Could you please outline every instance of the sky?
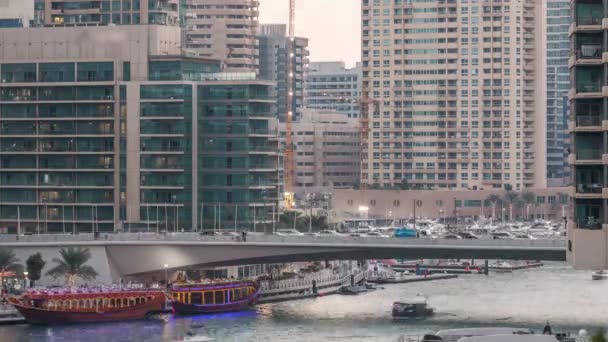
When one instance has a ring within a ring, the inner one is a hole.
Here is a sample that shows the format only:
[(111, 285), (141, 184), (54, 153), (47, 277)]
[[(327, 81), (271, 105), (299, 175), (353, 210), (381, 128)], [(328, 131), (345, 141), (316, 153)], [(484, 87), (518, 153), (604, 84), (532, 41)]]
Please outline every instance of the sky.
[[(295, 30), (296, 36), (309, 38), (310, 61), (345, 61), (348, 67), (353, 66), (360, 58), (360, 0), (296, 0), (296, 20)], [(281, 23), (288, 24), (288, 14), (289, 0), (260, 0), (260, 23), (265, 24)]]

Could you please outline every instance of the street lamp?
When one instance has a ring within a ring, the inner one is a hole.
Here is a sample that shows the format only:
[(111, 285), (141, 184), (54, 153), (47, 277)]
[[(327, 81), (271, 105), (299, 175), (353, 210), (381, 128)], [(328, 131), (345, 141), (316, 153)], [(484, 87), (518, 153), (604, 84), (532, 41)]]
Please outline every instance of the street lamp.
[(169, 265), (168, 264), (164, 264), (163, 266), (165, 270), (165, 285), (168, 285), (168, 269)]
[(369, 207), (361, 205), (361, 206), (358, 207), (358, 211), (359, 211), (361, 217), (367, 219), (368, 217), (368, 215)]
[(26, 270), (24, 273), (24, 289), (28, 288), (27, 287), (28, 281), (28, 274), (29, 274)]

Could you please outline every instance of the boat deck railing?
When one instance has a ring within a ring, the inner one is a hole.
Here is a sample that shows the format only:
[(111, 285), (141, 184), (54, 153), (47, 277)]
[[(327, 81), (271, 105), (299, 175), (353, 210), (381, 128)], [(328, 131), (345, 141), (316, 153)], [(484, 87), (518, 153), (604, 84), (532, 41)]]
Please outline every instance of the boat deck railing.
[[(320, 274), (309, 276), (304, 279), (292, 279), (276, 281), (265, 281), (261, 282), (260, 287), (262, 293), (266, 293), (290, 290), (309, 289), (312, 287), (313, 281), (316, 281), (316, 287), (324, 287), (330, 285), (334, 285), (350, 283), (351, 274), (347, 272), (342, 272), (338, 274), (325, 274)], [(356, 283), (366, 278), (366, 271), (357, 271), (353, 273), (355, 283)]]

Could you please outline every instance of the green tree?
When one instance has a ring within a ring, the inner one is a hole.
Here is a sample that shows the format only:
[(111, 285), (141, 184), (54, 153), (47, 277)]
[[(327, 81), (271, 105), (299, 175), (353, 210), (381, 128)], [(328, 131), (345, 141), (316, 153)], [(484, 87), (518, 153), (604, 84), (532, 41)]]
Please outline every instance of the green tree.
[(66, 284), (70, 287), (74, 285), (75, 279), (77, 277), (87, 280), (94, 279), (98, 274), (92, 266), (85, 265), (91, 257), (90, 250), (87, 248), (75, 247), (70, 247), (66, 248), (62, 248), (59, 252), (62, 258), (53, 258), (53, 262), (58, 264), (45, 274), (54, 278), (55, 279), (63, 276), (66, 280)]
[(606, 338), (606, 334), (604, 330), (602, 329), (600, 329), (593, 335), (590, 341), (591, 342), (608, 342), (608, 341)]
[(23, 270), (23, 265), (19, 264), (20, 260), (16, 256), (13, 250), (8, 248), (0, 248), (0, 284), (4, 285), (4, 276), (3, 278), (4, 273), (12, 271), (20, 275)]
[(32, 255), (30, 255), (26, 261), (26, 269), (28, 273), (28, 278), (30, 281), (30, 287), (33, 287), (36, 281), (40, 279), (42, 270), (46, 264), (42, 257), (42, 256), (39, 252)]
[(525, 204), (526, 210), (526, 220), (530, 219), (529, 218), (529, 214), (528, 207), (531, 205), (535, 204), (536, 200), (536, 195), (532, 192), (528, 191), (521, 193), (521, 198)]
[(407, 179), (403, 178), (399, 184), (397, 184), (397, 187), (402, 190), (410, 190), (411, 188), (410, 184), (408, 183)]

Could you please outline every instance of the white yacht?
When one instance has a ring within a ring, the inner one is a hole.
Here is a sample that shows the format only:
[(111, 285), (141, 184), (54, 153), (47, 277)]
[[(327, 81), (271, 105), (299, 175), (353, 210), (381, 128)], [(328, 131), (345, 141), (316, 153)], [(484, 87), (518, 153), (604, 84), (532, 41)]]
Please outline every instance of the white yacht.
[[(529, 329), (525, 328), (503, 327), (487, 327), (483, 328), (473, 328), (451, 329), (447, 329), (438, 331), (435, 336), (442, 339), (437, 341), (450, 342), (457, 342), (464, 338), (483, 336), (500, 335), (518, 336), (525, 335), (531, 335), (534, 333)], [(429, 337), (428, 341), (433, 341)], [(427, 337), (425, 336), (424, 340), (426, 341)]]
[(558, 340), (555, 336), (549, 335), (533, 335), (525, 334), (521, 335), (517, 334), (505, 334), (501, 335), (492, 335), (484, 336), (468, 337), (460, 339), (459, 342), (558, 342)]

